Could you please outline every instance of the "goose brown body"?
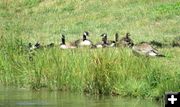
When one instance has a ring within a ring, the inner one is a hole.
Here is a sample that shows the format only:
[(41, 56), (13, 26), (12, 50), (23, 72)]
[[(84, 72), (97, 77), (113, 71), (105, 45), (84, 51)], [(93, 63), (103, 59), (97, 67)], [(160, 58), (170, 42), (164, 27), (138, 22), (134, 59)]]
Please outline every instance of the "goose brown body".
[(130, 34), (128, 33), (126, 33), (126, 36), (121, 38), (117, 44), (117, 46), (130, 47), (134, 45), (133, 41), (130, 37)]
[(133, 46), (132, 49), (133, 53), (140, 54), (138, 55), (152, 56), (157, 56), (164, 57), (164, 55), (160, 54), (157, 49), (153, 48), (150, 44), (143, 42), (145, 43), (141, 43)]

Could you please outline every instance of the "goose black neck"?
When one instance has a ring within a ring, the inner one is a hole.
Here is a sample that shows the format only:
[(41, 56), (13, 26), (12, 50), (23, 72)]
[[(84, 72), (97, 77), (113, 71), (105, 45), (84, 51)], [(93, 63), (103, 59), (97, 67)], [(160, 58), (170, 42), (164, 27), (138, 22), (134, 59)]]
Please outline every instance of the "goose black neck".
[(66, 45), (65, 44), (65, 38), (64, 37), (60, 40), (62, 40), (62, 44)]
[(119, 36), (116, 32), (115, 37), (115, 42), (118, 42), (119, 38)]
[(129, 38), (130, 34), (128, 33), (126, 33), (126, 38)]
[(104, 44), (107, 44), (107, 36), (104, 36), (102, 40)]
[(83, 35), (83, 41), (86, 40), (87, 40), (86, 35)]

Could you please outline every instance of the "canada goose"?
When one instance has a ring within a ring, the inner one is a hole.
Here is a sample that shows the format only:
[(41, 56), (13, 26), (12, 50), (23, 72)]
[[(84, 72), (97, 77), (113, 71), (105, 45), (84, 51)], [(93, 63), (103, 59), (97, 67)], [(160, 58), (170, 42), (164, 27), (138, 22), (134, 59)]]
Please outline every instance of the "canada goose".
[(73, 48), (77, 48), (75, 46), (67, 45), (65, 41), (65, 37), (66, 36), (62, 35), (60, 46), (61, 49)]
[(91, 42), (88, 38), (87, 40), (87, 36), (89, 36), (89, 32), (85, 31), (83, 34), (83, 38), (81, 39), (79, 39), (75, 41), (72, 43), (70, 44), (76, 46), (77, 47), (90, 46), (93, 44), (92, 41)]
[(102, 37), (102, 41), (95, 44), (96, 48), (100, 48), (109, 47), (113, 47), (115, 45), (115, 41), (108, 41), (107, 39), (107, 35), (108, 34), (104, 33), (100, 36)]
[(135, 44), (133, 44), (133, 40), (130, 38), (130, 34), (128, 33), (126, 33), (126, 36), (119, 40), (119, 44), (125, 47), (131, 47)]
[(67, 49), (68, 48), (65, 43), (65, 37), (66, 36), (62, 35), (60, 46), (61, 49)]
[(96, 48), (102, 48), (106, 46), (103, 44), (107, 41), (103, 41), (106, 40), (104, 38), (105, 36), (103, 35), (107, 35), (105, 33), (101, 35), (102, 39), (102, 41), (97, 43), (91, 47)]
[(119, 37), (118, 33), (115, 33), (115, 37), (114, 40), (108, 40), (108, 42), (110, 45), (110, 47), (117, 47), (119, 41)]
[(172, 46), (175, 47), (180, 47), (180, 35), (179, 37), (175, 37), (175, 38), (172, 43)]
[(30, 51), (35, 50), (42, 47), (39, 42), (35, 42), (37, 43), (34, 45), (31, 44), (33, 43), (29, 43), (28, 46)]
[(133, 45), (132, 48), (133, 53), (141, 55), (150, 56), (154, 57), (155, 56), (161, 57), (165, 57), (165, 56), (159, 53), (158, 50), (157, 50), (151, 46), (151, 45), (146, 42), (142, 42), (139, 44)]

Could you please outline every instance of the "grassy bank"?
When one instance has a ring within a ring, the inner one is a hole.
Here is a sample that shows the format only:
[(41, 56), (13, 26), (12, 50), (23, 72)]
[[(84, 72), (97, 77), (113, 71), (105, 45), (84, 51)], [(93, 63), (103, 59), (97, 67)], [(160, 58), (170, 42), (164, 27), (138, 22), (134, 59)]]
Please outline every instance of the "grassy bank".
[[(119, 94), (123, 96), (132, 96), (153, 98), (162, 96), (167, 91), (180, 91), (180, 66), (179, 68), (180, 58), (180, 48), (165, 48), (159, 49), (168, 57), (164, 58), (156, 58), (138, 57), (133, 55), (130, 49), (123, 48), (107, 49), (91, 49), (60, 50), (59, 48), (43, 49), (34, 52), (32, 56), (24, 47), (30, 42), (34, 42), (39, 41), (45, 44), (52, 42), (59, 43), (59, 37), (61, 33), (68, 34), (67, 40), (70, 41), (78, 38), (84, 30), (90, 31), (90, 38), (94, 41), (99, 41), (100, 39), (99, 35), (104, 32), (106, 32), (110, 35), (109, 38), (114, 38), (114, 33), (117, 32), (124, 34), (130, 32), (135, 42), (156, 40), (170, 44), (174, 37), (179, 36), (180, 22), (179, 16), (180, 4), (177, 0), (166, 0), (162, 2), (159, 0), (129, 0), (121, 1), (115, 0), (111, 1), (90, 1), (84, 0), (80, 1), (76, 0), (72, 1), (56, 0), (52, 1), (48, 0), (4, 0), (0, 2), (0, 47), (0, 83), (5, 85), (37, 89), (45, 87), (54, 90), (65, 90), (90, 93), (95, 94)], [(32, 60), (28, 60), (31, 55)]]

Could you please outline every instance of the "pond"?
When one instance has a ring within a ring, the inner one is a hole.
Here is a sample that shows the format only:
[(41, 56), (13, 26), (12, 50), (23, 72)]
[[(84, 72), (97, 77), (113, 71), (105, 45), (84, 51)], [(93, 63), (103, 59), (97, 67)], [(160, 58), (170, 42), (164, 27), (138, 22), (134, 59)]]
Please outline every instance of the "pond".
[(137, 99), (117, 97), (108, 96), (104, 96), (100, 97), (89, 95), (84, 95), (73, 93), (64, 92), (54, 91), (40, 90), (42, 91), (32, 91), (24, 89), (8, 88), (2, 88), (1, 86), (0, 91), (0, 107), (163, 107), (163, 103), (159, 104), (156, 102), (155, 102), (148, 100)]

